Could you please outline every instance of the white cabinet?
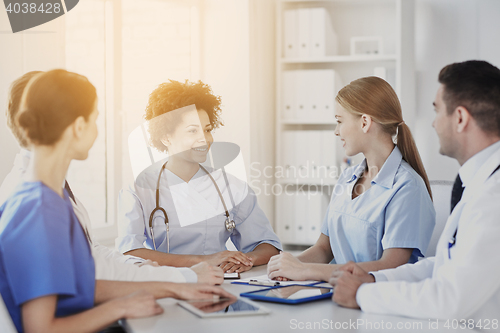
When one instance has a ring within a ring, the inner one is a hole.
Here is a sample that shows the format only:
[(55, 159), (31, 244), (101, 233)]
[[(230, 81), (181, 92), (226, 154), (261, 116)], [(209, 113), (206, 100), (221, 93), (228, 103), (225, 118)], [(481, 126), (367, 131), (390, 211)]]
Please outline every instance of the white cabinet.
[(373, 75), (383, 77), (394, 87), (402, 103), (404, 119), (409, 124), (413, 123), (415, 100), (413, 33), (414, 0), (346, 0), (312, 1), (283, 0), (278, 2), (276, 14), (277, 33), (276, 54), (277, 81), (276, 92), (277, 109), (276, 128), (276, 168), (283, 171), (277, 173), (276, 182), (284, 189), (293, 189), (286, 194), (284, 190), (277, 196), (276, 221), (278, 235), (284, 244), (313, 245), (317, 239), (333, 188), (340, 172), (340, 163), (345, 153), (334, 134), (336, 124), (334, 116), (336, 94), (343, 86), (358, 78)]

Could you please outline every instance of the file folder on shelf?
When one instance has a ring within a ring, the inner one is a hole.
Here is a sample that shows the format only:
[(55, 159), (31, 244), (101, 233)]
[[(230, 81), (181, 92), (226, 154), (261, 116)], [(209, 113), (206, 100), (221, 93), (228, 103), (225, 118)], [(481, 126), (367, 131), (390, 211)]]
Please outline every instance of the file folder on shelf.
[(288, 9), (283, 12), (283, 45), (284, 49), (283, 52), (283, 56), (287, 58), (294, 58), (298, 57), (298, 50), (297, 45), (298, 37), (297, 32), (298, 25), (297, 14), (297, 10), (293, 9)]
[(326, 9), (327, 8), (320, 7), (309, 9), (310, 13), (311, 32), (310, 53), (310, 57), (324, 57), (338, 54), (338, 39), (334, 29), (333, 28), (329, 13)]
[(323, 7), (311, 8), (287, 9), (283, 11), (283, 56), (286, 58), (316, 58), (335, 55), (338, 55), (338, 38), (332, 25), (330, 15), (327, 9)]
[(306, 58), (310, 57), (310, 9), (306, 8), (301, 8), (297, 9), (298, 13), (297, 17), (298, 19), (298, 58)]

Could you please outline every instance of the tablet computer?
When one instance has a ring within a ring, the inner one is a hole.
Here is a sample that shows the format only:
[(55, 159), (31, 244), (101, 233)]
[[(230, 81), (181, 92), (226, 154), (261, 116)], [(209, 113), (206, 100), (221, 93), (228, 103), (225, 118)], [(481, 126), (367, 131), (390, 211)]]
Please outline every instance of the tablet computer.
[(179, 305), (189, 311), (202, 318), (239, 316), (256, 315), (262, 315), (269, 314), (270, 310), (249, 300), (239, 298), (235, 299), (223, 298), (216, 301), (210, 300), (184, 301), (177, 302)]
[(298, 285), (290, 285), (288, 286), (278, 286), (240, 294), (240, 296), (256, 300), (292, 304), (297, 304), (327, 298), (331, 298), (333, 294), (333, 287), (322, 287)]

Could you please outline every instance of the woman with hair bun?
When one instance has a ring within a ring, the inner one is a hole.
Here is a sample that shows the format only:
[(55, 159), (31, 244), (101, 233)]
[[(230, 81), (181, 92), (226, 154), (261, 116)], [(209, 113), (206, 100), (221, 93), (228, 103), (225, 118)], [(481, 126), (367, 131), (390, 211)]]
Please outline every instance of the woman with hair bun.
[[(273, 279), (312, 280), (328, 281), (333, 271), (350, 261), (357, 262), (365, 271), (375, 271), (399, 266), (406, 263), (415, 263), (426, 251), (434, 228), (435, 215), (429, 182), (410, 130), (403, 120), (401, 106), (396, 93), (386, 81), (377, 77), (366, 77), (354, 81), (340, 90), (336, 98), (337, 106), (335, 113), (337, 124), (335, 134), (341, 139), (346, 155), (353, 156), (362, 153), (365, 158), (361, 164), (346, 169), (341, 175), (333, 191), (330, 204), (326, 213), (318, 242), (295, 258), (287, 252), (272, 257), (268, 265), (268, 276)], [(398, 141), (394, 145), (393, 136)]]
[(231, 295), (216, 287), (199, 285), (177, 284), (162, 282), (131, 282), (95, 280), (95, 268), (89, 243), (72, 207), (68, 192), (63, 188), (65, 176), (71, 161), (85, 159), (97, 136), (96, 120), (98, 116), (96, 89), (84, 76), (62, 70), (54, 70), (33, 76), (24, 90), (19, 113), (15, 120), (24, 133), (32, 153), (32, 157), (25, 178), (12, 195), (0, 208), (0, 293), (18, 332), (97, 332), (121, 318), (137, 318), (163, 313), (162, 308), (155, 302), (155, 298), (168, 297), (196, 299), (222, 296), (227, 297)]

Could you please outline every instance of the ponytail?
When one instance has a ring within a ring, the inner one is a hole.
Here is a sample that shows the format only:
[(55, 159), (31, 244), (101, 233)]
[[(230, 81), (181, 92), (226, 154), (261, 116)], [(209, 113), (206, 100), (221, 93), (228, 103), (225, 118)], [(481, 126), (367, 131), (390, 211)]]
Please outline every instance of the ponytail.
[(408, 126), (403, 122), (398, 126), (397, 133), (397, 146), (401, 153), (403, 158), (422, 178), (425, 184), (431, 198), (432, 200), (432, 194), (429, 181), (419, 153), (416, 145), (410, 130)]

